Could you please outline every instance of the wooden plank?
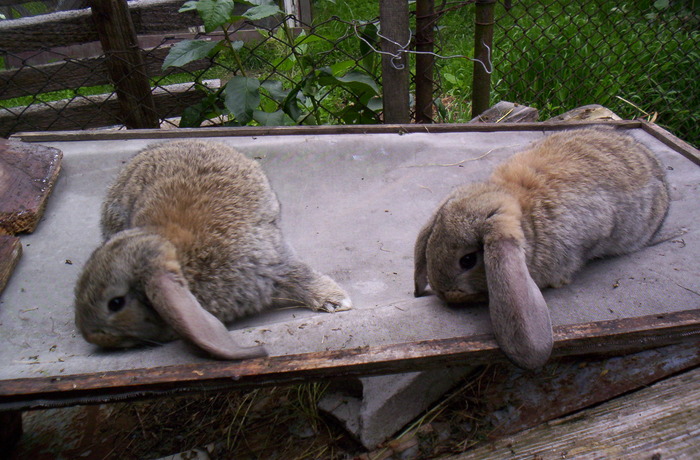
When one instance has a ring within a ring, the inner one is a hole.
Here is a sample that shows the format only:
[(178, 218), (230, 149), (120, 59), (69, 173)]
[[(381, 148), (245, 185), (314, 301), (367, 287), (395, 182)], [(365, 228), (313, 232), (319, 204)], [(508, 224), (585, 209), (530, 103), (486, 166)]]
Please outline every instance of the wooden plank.
[(22, 253), (22, 246), (19, 238), (11, 235), (0, 235), (0, 294), (3, 291)]
[(700, 152), (699, 150), (683, 140), (677, 137), (668, 131), (653, 123), (641, 120), (643, 130), (648, 133), (666, 145), (678, 151), (691, 161), (700, 166)]
[[(314, 379), (402, 372), (455, 365), (492, 363), (506, 360), (492, 335), (486, 334), (473, 337), (433, 340), (408, 343), (252, 359), (238, 362), (213, 362), (89, 374), (14, 379), (0, 382), (0, 408), (22, 409), (40, 407), (48, 401), (53, 405), (92, 401), (108, 401), (113, 398), (132, 398), (172, 391), (199, 391), (244, 386), (285, 383)], [(617, 354), (687, 341), (700, 345), (700, 310), (689, 310), (675, 313), (556, 327), (554, 331), (554, 357), (613, 352)]]
[(520, 434), (489, 443), (460, 455), (451, 458), (451, 460), (461, 460), (491, 458), (529, 459), (594, 458), (639, 458), (662, 459), (700, 458), (700, 380), (700, 369), (695, 369), (667, 379), (649, 387), (592, 408), (526, 431)]
[[(587, 121), (573, 122), (524, 122), (503, 124), (497, 123), (449, 124), (391, 124), (369, 125), (257, 127), (248, 126), (238, 127), (188, 128), (166, 131), (156, 130), (142, 130), (125, 132), (89, 131), (18, 132), (22, 130), (38, 129), (30, 125), (19, 129), (11, 137), (29, 142), (49, 142), (84, 140), (145, 139), (185, 138), (194, 136), (202, 137), (285, 135), (326, 135), (349, 134), (392, 133), (402, 134), (417, 133), (478, 132), (509, 132), (532, 131), (549, 132), (570, 129), (577, 127), (612, 126), (622, 129), (635, 129), (640, 128), (700, 166), (700, 151), (696, 148), (656, 125), (640, 120), (621, 120)], [(0, 111), (0, 127), (2, 127), (2, 111)]]
[(18, 132), (11, 137), (29, 142), (52, 142), (86, 140), (151, 139), (198, 137), (246, 136), (285, 135), (322, 135), (392, 133), (400, 135), (414, 133), (481, 132), (509, 132), (532, 131), (549, 132), (587, 126), (614, 126), (620, 129), (633, 129), (642, 127), (639, 120), (621, 120), (623, 121), (589, 122), (569, 122), (545, 124), (541, 123), (524, 123), (502, 124), (491, 123), (459, 124), (392, 124), (358, 125), (293, 126), (257, 127), (253, 126), (202, 128), (184, 128), (166, 131), (156, 130), (137, 130), (117, 132), (99, 131), (29, 132)]
[[(0, 79), (5, 85), (0, 96), (6, 99), (34, 95), (45, 92), (101, 85), (112, 84), (107, 71), (104, 57), (79, 59), (66, 59), (58, 62), (13, 70), (0, 71)], [(212, 64), (211, 59), (203, 59), (187, 64), (186, 66), (162, 70), (162, 64), (173, 44), (172, 43), (154, 48), (143, 50), (146, 74), (150, 77), (170, 75), (184, 72), (195, 73), (209, 68)]]
[[(53, 48), (99, 41), (98, 33), (89, 8), (18, 19), (0, 21), (0, 49), (13, 53), (46, 49), (48, 45)], [(138, 2), (130, 2), (129, 11), (137, 35), (168, 35), (186, 33), (193, 28), (199, 29), (203, 23), (195, 11), (179, 13), (179, 8), (183, 5), (183, 0), (142, 0)], [(271, 28), (277, 23), (276, 19), (260, 21), (262, 26)], [(245, 9), (244, 4), (237, 7)]]
[[(396, 58), (386, 54), (382, 54), (382, 63), (383, 119), (385, 123), (406, 123), (410, 122), (409, 101), (409, 65), (408, 56), (404, 53)], [(408, 46), (410, 39), (408, 4), (403, 0), (382, 0), (380, 4), (381, 32), (383, 36), (381, 46), (383, 52), (397, 55), (404, 45)]]
[(59, 12), (50, 14), (10, 20), (0, 21), (0, 49), (14, 53), (43, 49), (49, 44), (53, 47), (58, 46), (66, 46), (79, 43), (98, 41), (99, 38), (90, 14), (90, 10), (84, 10)]
[(476, 0), (475, 4), (474, 35), (474, 53), (472, 87), (472, 120), (485, 111), (490, 107), (490, 95), (492, 64), (491, 59), (493, 46), (494, 12), (495, 0)]
[[(0, 21), (0, 48), (13, 53), (43, 49), (50, 43), (50, 47), (66, 46), (83, 43), (99, 41), (98, 33), (89, 8), (79, 10), (65, 11), (44, 15), (5, 21)], [(201, 25), (201, 21), (195, 12), (178, 13), (177, 11), (182, 5), (183, 1), (173, 0), (148, 0), (135, 3), (129, 8), (137, 34), (153, 34), (187, 30), (191, 26)]]
[(123, 124), (129, 129), (159, 128), (159, 122), (151, 92), (150, 84), (141, 52), (138, 48), (137, 36), (129, 12), (127, 0), (92, 0), (91, 8), (104, 53), (107, 59), (107, 67), (116, 92)]
[(30, 144), (12, 140), (0, 139), (0, 176), (3, 180), (0, 184), (0, 227), (5, 234), (12, 234), (34, 231), (42, 215), (49, 197), (61, 168), (62, 152), (57, 149), (36, 144)]
[(525, 372), (510, 365), (492, 367), (487, 376), (482, 376), (482, 383), (465, 396), (471, 400), (478, 401), (478, 413), (487, 414), (483, 423), (490, 439), (496, 439), (540, 424), (611, 399), (618, 396), (649, 385), (669, 376), (700, 365), (700, 348), (697, 341), (648, 350), (623, 356), (616, 356), (602, 359), (598, 357), (577, 357), (573, 359), (564, 359), (550, 365), (537, 372)]
[[(14, 132), (30, 130), (44, 130), (46, 135), (51, 130), (81, 129), (122, 125), (122, 121), (119, 114), (119, 106), (114, 94), (106, 95), (87, 96), (74, 99), (70, 99), (26, 107), (18, 107), (7, 109), (0, 109), (0, 136), (7, 136)], [(202, 97), (202, 92), (196, 89), (193, 83), (185, 83), (155, 88), (153, 95), (158, 117), (162, 119), (180, 115), (185, 108), (200, 101)], [(99, 131), (104, 134), (115, 131)], [(158, 133), (159, 129), (148, 131)], [(82, 133), (89, 135), (90, 131)]]
[(435, 14), (434, 5), (434, 0), (417, 0), (416, 5), (416, 26), (415, 47), (417, 52), (416, 59), (415, 92), (415, 123), (432, 123), (434, 115), (434, 97), (433, 93), (434, 73), (434, 32), (438, 18)]

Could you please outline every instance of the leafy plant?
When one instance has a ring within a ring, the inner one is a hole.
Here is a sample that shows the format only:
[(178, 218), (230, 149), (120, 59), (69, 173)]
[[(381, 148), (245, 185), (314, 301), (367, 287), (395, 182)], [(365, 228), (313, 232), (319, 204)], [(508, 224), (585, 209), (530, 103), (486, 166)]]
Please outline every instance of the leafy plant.
[[(285, 20), (280, 21), (277, 29), (268, 38), (270, 43), (281, 43), (286, 51), (271, 59), (272, 66), (283, 79), (259, 78), (248, 74), (243, 57), (245, 43), (233, 39), (231, 32), (235, 24), (244, 21), (251, 22), (282, 15), (280, 9), (270, 0), (200, 0), (186, 2), (179, 12), (196, 11), (202, 20), (206, 34), (221, 29), (224, 38), (218, 41), (203, 39), (181, 41), (173, 47), (164, 61), (163, 68), (180, 67), (199, 59), (214, 57), (230, 57), (233, 62), (234, 74), (225, 85), (213, 92), (199, 82), (199, 88), (207, 93), (201, 101), (185, 110), (179, 126), (188, 127), (200, 126), (204, 120), (225, 115), (228, 125), (260, 124), (264, 125), (319, 124), (320, 102), (335, 96), (338, 108), (337, 120), (346, 123), (377, 123), (382, 106), (379, 89), (372, 74), (378, 68), (371, 60), (373, 56), (363, 59), (360, 66), (354, 59), (346, 59), (329, 66), (320, 66), (315, 59), (318, 50), (315, 45), (323, 41), (333, 41), (319, 35), (308, 35), (303, 31), (296, 36)], [(377, 33), (375, 25), (366, 24), (361, 33), (376, 40)], [(242, 6), (246, 9), (238, 14), (236, 6)]]

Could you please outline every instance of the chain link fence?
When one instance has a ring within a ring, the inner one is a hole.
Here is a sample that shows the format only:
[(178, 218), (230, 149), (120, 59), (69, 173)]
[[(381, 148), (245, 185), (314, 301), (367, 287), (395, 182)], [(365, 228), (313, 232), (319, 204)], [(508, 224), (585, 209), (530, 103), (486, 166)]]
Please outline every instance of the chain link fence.
[(670, 129), (681, 137), (696, 144), (700, 141), (700, 19), (697, 1), (647, 1), (593, 0), (579, 1), (557, 0), (526, 1), (500, 2), (496, 10), (494, 52), (493, 99), (502, 98), (535, 106), (545, 115), (554, 115), (579, 106), (596, 103), (607, 107), (626, 119), (644, 117)]
[[(428, 2), (418, 0), (410, 15), (411, 41), (398, 45), (409, 57), (411, 119), (423, 122), (464, 122), (470, 120), (474, 66), (483, 66), (490, 79), (490, 103), (506, 100), (537, 107), (543, 119), (586, 104), (604, 104), (623, 118), (643, 117), (656, 122), (693, 144), (700, 143), (700, 23), (696, 1), (550, 0), (482, 0)], [(224, 34), (178, 31), (142, 36), (137, 23), (145, 69), (152, 92), (152, 102), (138, 99), (144, 105), (152, 104), (161, 125), (200, 126), (208, 123), (285, 125), (379, 123), (383, 121), (382, 102), (382, 81), (380, 24), (379, 20), (298, 15), (277, 15), (262, 22), (240, 21)], [(0, 134), (4, 136), (21, 130), (82, 129), (126, 124), (125, 116), (116, 94), (119, 83), (110, 72), (107, 57), (98, 45), (43, 46), (32, 50), (3, 41), (0, 47)], [(162, 70), (163, 63), (174, 44), (184, 40), (223, 40), (230, 45), (212, 55)], [(488, 55), (474, 62), (474, 3), (494, 5), (493, 42), (487, 46)], [(157, 1), (174, 5), (174, 13), (183, 2)], [(242, 107), (235, 94), (244, 99)]]

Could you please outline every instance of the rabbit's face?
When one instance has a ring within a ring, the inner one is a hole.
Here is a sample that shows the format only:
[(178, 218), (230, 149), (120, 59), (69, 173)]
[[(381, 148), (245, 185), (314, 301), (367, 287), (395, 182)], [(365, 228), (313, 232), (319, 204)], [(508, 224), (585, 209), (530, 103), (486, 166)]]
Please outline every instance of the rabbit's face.
[(443, 208), (445, 212), (441, 213), (437, 218), (434, 228), (427, 245), (427, 271), (429, 284), (435, 292), (443, 301), (453, 304), (478, 303), (487, 300), (487, 288), (483, 255), (483, 243), (479, 234), (479, 229), (482, 225), (482, 219), (475, 218), (472, 213), (466, 213), (461, 208), (459, 214), (454, 214), (457, 208), (462, 207), (460, 203), (450, 202)]
[(144, 238), (132, 231), (127, 231), (117, 235), (95, 251), (86, 264), (75, 291), (75, 309), (76, 323), (81, 333), (87, 341), (106, 348), (122, 348), (148, 343), (160, 343), (172, 340), (176, 337), (175, 333), (160, 317), (154, 310), (144, 290), (144, 275), (149, 272), (154, 262), (162, 256), (161, 249), (162, 242), (152, 237)]
[(518, 206), (501, 191), (477, 184), (459, 188), (443, 203), (425, 230), (429, 232), (425, 243), (425, 253), (427, 281), (438, 296), (447, 303), (456, 304), (482, 303), (488, 301), (488, 289), (485, 264), (484, 245), (495, 238), (501, 238), (504, 231), (513, 233), (517, 239), (523, 239), (519, 220), (521, 215)]

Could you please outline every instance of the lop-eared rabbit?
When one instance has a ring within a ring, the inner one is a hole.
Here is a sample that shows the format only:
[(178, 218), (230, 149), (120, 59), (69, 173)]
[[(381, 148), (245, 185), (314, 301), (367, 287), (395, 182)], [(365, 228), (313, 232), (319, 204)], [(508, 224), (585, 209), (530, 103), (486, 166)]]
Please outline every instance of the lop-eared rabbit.
[(224, 324), (245, 316), (261, 312), (279, 304), (297, 303), (315, 310), (336, 311), (352, 308), (349, 296), (332, 279), (315, 271), (296, 257), (284, 240), (280, 225), (280, 204), (260, 166), (226, 144), (192, 140), (183, 140), (150, 146), (138, 153), (122, 170), (109, 190), (102, 209), (101, 224), (104, 241), (87, 261), (75, 289), (75, 317), (77, 326), (86, 340), (103, 347), (116, 348), (129, 347), (145, 343), (161, 343), (181, 337), (217, 358), (240, 359), (266, 355), (262, 346), (242, 348), (233, 341)]
[(488, 301), (490, 317), (496, 338), (501, 348), (512, 361), (523, 368), (537, 368), (547, 361), (553, 346), (552, 328), (548, 309), (540, 288), (565, 286), (589, 259), (630, 253), (650, 244), (664, 221), (669, 207), (669, 194), (663, 166), (649, 150), (630, 136), (608, 126), (570, 130), (550, 135), (498, 166), (487, 181), (462, 186), (454, 190), (441, 204), (418, 235), (415, 247), (415, 296), (425, 295), (428, 284), (443, 301), (459, 304)]

